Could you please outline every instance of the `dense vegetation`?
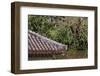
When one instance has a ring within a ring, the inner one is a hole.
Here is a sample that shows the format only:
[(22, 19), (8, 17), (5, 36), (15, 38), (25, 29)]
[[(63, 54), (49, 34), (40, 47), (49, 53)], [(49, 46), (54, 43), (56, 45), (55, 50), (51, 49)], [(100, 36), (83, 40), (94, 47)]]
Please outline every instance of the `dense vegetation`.
[(45, 16), (33, 15), (29, 15), (28, 18), (28, 29), (32, 31), (36, 32), (42, 35), (58, 42), (62, 43), (66, 45), (68, 45), (69, 50), (70, 49), (81, 50), (87, 50), (88, 42), (87, 43), (88, 32), (87, 34), (88, 26), (87, 28), (88, 24), (87, 17), (78, 17), (62, 16)]

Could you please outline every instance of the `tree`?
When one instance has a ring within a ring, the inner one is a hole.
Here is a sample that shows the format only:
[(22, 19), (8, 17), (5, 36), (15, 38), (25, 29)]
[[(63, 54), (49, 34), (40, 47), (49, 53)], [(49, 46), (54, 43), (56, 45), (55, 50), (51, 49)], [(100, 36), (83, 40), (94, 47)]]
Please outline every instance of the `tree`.
[(38, 33), (51, 39), (64, 44), (69, 46), (70, 49), (85, 50), (87, 50), (88, 46), (87, 38), (88, 34), (87, 35), (88, 26), (88, 22), (86, 17), (77, 17), (61, 16), (49, 16), (33, 15), (29, 15), (28, 18), (28, 29)]

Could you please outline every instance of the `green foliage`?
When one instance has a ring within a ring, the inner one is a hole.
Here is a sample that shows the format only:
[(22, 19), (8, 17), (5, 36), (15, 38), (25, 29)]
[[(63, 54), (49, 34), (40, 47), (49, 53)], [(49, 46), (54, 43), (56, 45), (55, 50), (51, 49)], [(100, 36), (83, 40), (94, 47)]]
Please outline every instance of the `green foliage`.
[(88, 22), (86, 17), (69, 17), (65, 16), (67, 17), (63, 16), (45, 16), (33, 15), (29, 15), (28, 18), (28, 29), (38, 33), (51, 39), (64, 44), (67, 45), (68, 45), (69, 49), (85, 50), (87, 50), (88, 46), (87, 48), (88, 45), (87, 38), (87, 32), (88, 28), (87, 26)]

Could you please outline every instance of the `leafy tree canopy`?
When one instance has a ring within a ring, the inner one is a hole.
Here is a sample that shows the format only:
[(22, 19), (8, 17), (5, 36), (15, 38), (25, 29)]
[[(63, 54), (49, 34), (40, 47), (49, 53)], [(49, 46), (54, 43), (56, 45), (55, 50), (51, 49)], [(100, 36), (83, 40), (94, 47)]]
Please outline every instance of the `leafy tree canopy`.
[(87, 17), (77, 17), (61, 16), (47, 16), (33, 15), (29, 15), (28, 18), (28, 29), (30, 30), (38, 33), (51, 39), (64, 44), (67, 45), (68, 45), (69, 49), (74, 49), (83, 50), (87, 50), (88, 46), (87, 38), (88, 36), (88, 32), (87, 34), (88, 28), (88, 22)]

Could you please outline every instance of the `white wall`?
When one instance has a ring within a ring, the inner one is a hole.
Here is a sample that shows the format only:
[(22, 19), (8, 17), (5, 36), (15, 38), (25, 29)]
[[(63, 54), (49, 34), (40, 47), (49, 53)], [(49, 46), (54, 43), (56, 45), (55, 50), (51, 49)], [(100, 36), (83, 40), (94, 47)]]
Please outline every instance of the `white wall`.
[[(10, 57), (11, 53), (11, 42), (10, 37), (11, 39), (10, 35), (11, 37), (11, 17), (10, 12), (11, 14), (10, 10), (11, 12), (10, 7), (11, 9), (10, 4), (10, 3), (14, 1), (26, 1), (31, 2), (50, 3), (64, 4), (68, 4), (71, 5), (69, 4), (80, 5), (86, 5), (95, 6), (99, 6), (99, 13), (98, 17), (99, 17), (100, 15), (100, 0), (9, 0), (11, 1), (7, 0), (1, 0), (0, 3), (0, 76), (15, 76), (17, 75), (15, 75), (11, 73), (10, 72), (10, 65), (11, 55)], [(100, 75), (100, 58), (98, 63), (99, 65), (99, 66), (98, 70), (89, 70), (73, 71), (57, 72), (48, 73), (44, 73), (30, 74), (22, 74), (17, 76), (22, 76), (24, 76), (22, 75), (27, 76), (56, 76), (54, 75), (59, 76), (86, 76), (84, 75), (89, 76), (100, 76), (99, 73)], [(100, 51), (99, 45), (100, 47), (100, 35), (98, 35), (98, 47), (99, 59), (100, 57), (100, 53), (99, 49)], [(99, 23), (98, 21), (98, 33), (100, 33), (100, 22)], [(99, 22), (100, 21), (100, 18), (98, 18), (98, 19)]]

